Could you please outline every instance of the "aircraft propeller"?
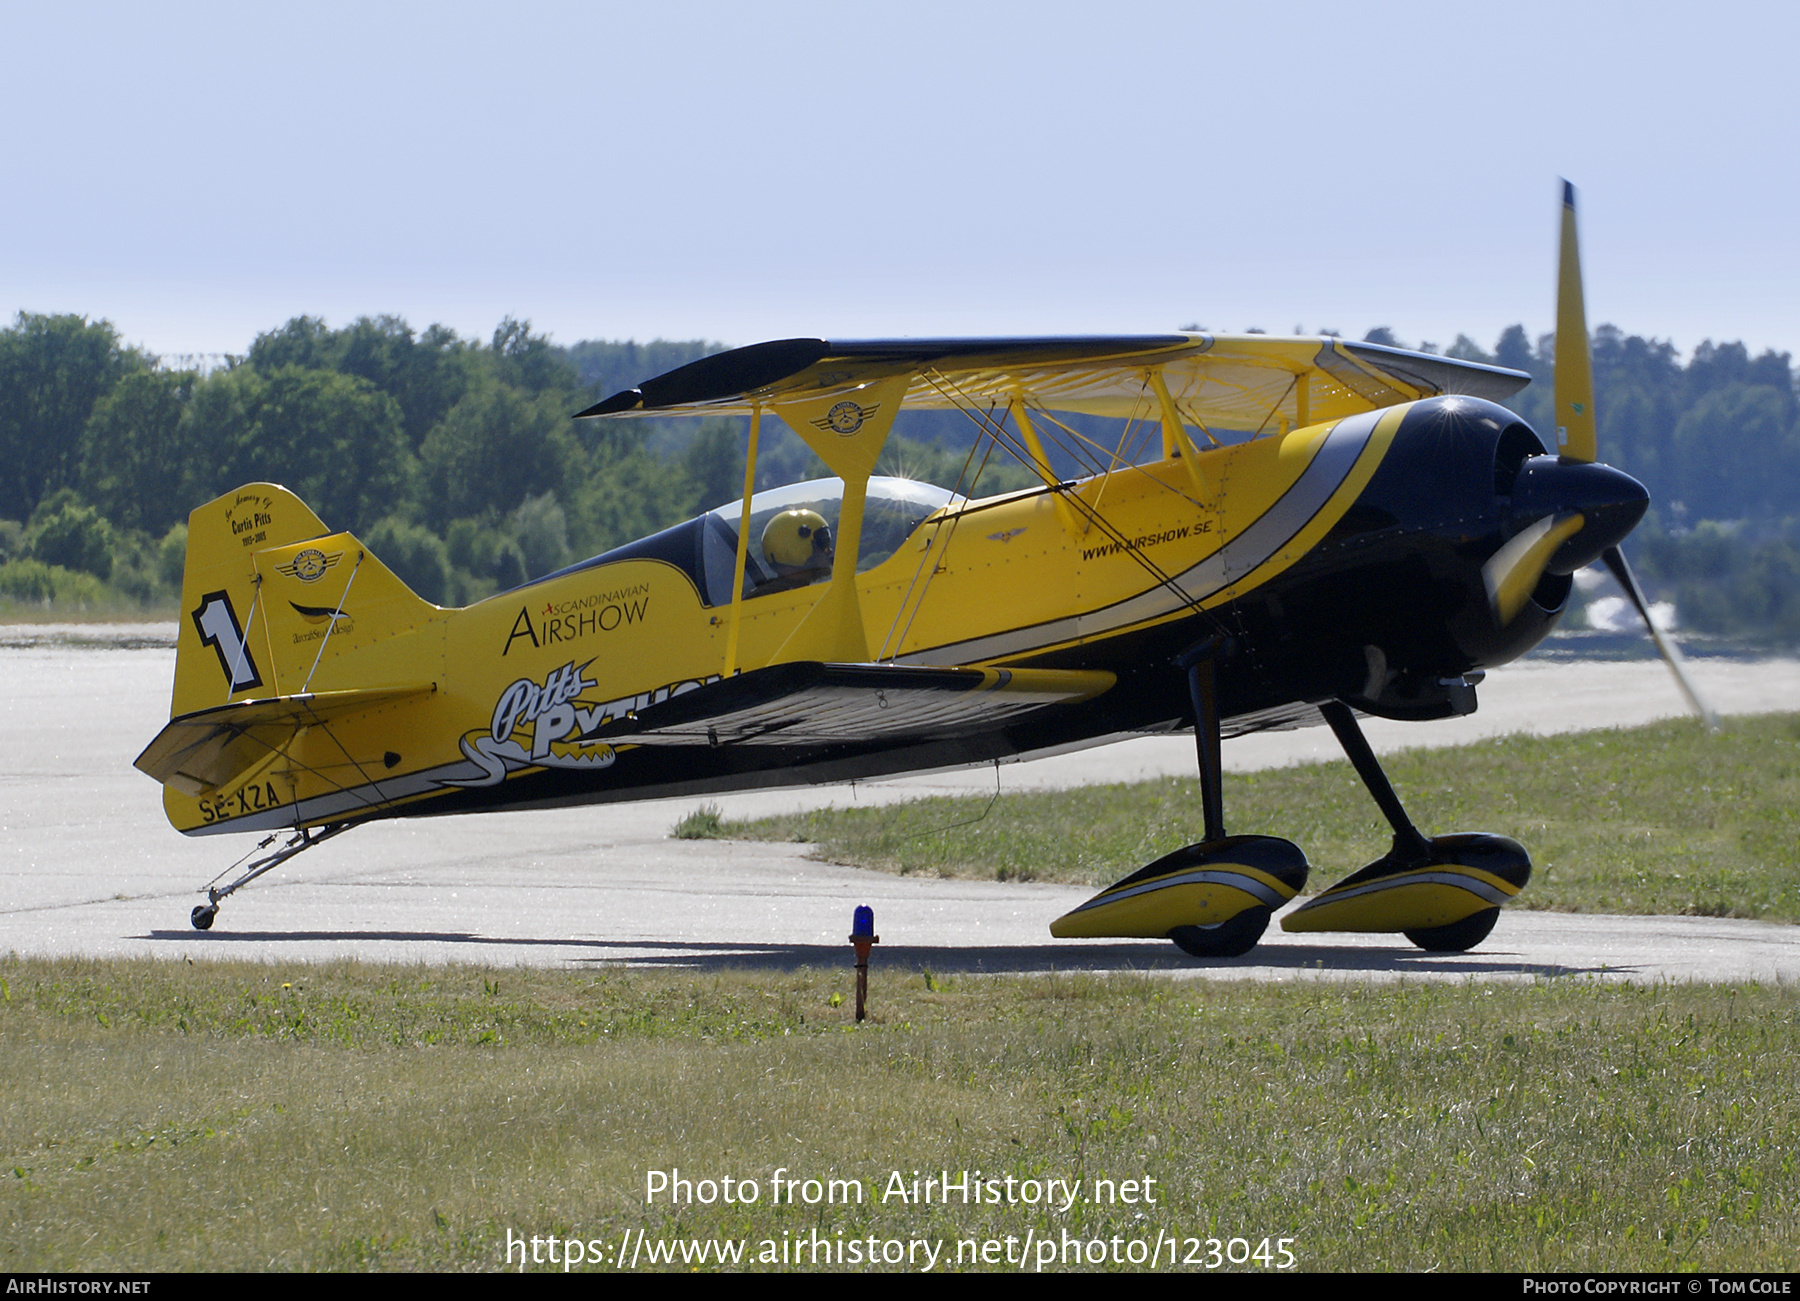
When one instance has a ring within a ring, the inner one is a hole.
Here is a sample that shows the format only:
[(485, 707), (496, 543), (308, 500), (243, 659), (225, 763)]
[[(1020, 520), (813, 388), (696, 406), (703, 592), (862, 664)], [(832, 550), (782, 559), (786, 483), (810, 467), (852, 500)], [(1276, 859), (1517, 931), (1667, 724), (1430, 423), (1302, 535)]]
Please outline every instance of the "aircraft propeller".
[[(1566, 179), (1563, 184), (1553, 396), (1557, 446), (1562, 466), (1573, 463), (1618, 476), (1607, 467), (1597, 465), (1597, 433), (1594, 412), (1591, 354), (1586, 322), (1576, 223), (1574, 187)], [(1597, 559), (1609, 569), (1641, 616), (1650, 635), (1690, 705), (1711, 730), (1717, 727), (1716, 714), (1703, 702), (1686, 671), (1679, 649), (1655, 626), (1646, 600), (1618, 543), (1629, 526), (1598, 549)], [(1504, 613), (1505, 605), (1497, 599), (1496, 608)], [(1592, 563), (1596, 557), (1591, 555), (1580, 564)]]

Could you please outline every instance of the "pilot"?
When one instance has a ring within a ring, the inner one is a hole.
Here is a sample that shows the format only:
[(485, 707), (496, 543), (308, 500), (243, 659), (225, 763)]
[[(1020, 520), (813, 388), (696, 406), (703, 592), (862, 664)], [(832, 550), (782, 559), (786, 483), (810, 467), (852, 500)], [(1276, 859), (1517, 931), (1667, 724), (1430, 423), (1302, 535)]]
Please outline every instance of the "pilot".
[(833, 565), (834, 549), (830, 526), (818, 512), (803, 507), (780, 512), (769, 521), (762, 534), (761, 546), (765, 562), (775, 577), (758, 587), (759, 594), (807, 585), (828, 576)]

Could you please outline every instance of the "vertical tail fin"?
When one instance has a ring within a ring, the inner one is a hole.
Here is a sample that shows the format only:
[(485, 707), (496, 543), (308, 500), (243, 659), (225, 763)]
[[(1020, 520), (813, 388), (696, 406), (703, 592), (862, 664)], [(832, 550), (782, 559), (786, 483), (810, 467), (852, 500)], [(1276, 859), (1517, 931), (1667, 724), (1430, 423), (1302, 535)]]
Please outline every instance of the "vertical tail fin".
[(439, 610), (420, 598), (348, 533), (333, 533), (297, 496), (274, 484), (248, 484), (201, 506), (190, 513), (171, 718), (238, 700), (296, 694), (304, 690), (381, 685), (373, 682), (339, 682), (332, 666), (343, 654), (421, 627)]
[(189, 521), (171, 722), (137, 759), (137, 766), (164, 785), (164, 810), (175, 828), (189, 834), (314, 824), (379, 805), (382, 799), (337, 799), (382, 765), (389, 732), (365, 726), (369, 715), (435, 692), (443, 664), (443, 611), (419, 598), (349, 533), (332, 533), (304, 503), (282, 487), (263, 483), (246, 485), (192, 511)]
[(274, 484), (247, 484), (193, 510), (189, 517), (171, 718), (220, 704), (245, 693), (266, 694), (270, 667), (266, 639), (256, 627), (259, 586), (255, 554), (260, 549), (317, 538), (329, 532), (321, 520), (297, 497)]

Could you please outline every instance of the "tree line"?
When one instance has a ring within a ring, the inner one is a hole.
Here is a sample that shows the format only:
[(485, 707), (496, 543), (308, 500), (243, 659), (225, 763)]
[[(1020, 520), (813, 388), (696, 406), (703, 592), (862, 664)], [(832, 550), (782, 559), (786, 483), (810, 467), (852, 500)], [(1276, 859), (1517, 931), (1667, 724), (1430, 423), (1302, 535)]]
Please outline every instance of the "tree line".
[(636, 362), (679, 366), (719, 347), (702, 342), (556, 347), (522, 321), (504, 320), (487, 341), (467, 339), (440, 325), (418, 332), (396, 317), (367, 317), (335, 331), (316, 318), (298, 317), (256, 338), (247, 353), (208, 373), (168, 367), (123, 343), (109, 322), (23, 313), (0, 336), (0, 560), (0, 591), (27, 600), (54, 596), (58, 568), (75, 594), (92, 590), (72, 575), (85, 575), (146, 601), (178, 588), (185, 516), (193, 506), (245, 481), (270, 480), (292, 488), (332, 527), (354, 529), (429, 599), (466, 601), (739, 492), (731, 422), (709, 422), (691, 433), (677, 456), (656, 454), (648, 424), (570, 421), (569, 416)]
[[(437, 324), (419, 332), (397, 316), (365, 317), (338, 329), (305, 315), (256, 337), (246, 354), (208, 371), (180, 368), (124, 343), (110, 322), (23, 312), (0, 336), (0, 600), (51, 605), (167, 604), (178, 591), (187, 511), (243, 481), (274, 480), (297, 492), (331, 527), (353, 529), (427, 600), (462, 604), (733, 499), (742, 490), (742, 421), (570, 421), (571, 414), (601, 397), (720, 349), (710, 341), (581, 342), (565, 348), (509, 317), (482, 341)], [(1602, 326), (1592, 341), (1603, 456), (1644, 480), (1658, 506), (1633, 546), (1648, 581), (1672, 587), (1689, 625), (1726, 633), (1754, 626), (1800, 642), (1800, 405), (1789, 355), (1706, 342), (1684, 362), (1672, 345)], [(951, 484), (958, 478), (975, 425), (921, 416), (897, 434), (883, 469)], [(1551, 339), (1511, 326), (1489, 351), (1461, 336), (1446, 354), (1528, 371), (1536, 381), (1512, 405), (1539, 430), (1549, 429)], [(759, 487), (824, 472), (798, 438), (767, 421), (759, 461)], [(993, 457), (982, 488), (1024, 487), (1032, 476)], [(1388, 330), (1374, 330), (1370, 341), (1399, 344)]]

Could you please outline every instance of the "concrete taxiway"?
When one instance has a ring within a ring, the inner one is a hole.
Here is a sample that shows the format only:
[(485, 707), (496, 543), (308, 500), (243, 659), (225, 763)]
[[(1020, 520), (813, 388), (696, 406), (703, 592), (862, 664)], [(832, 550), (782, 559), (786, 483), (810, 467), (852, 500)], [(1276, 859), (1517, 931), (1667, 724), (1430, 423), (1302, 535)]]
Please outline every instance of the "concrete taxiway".
[[(804, 846), (674, 841), (666, 833), (696, 800), (374, 824), (306, 853), (226, 902), (214, 931), (198, 934), (186, 922), (198, 888), (256, 843), (250, 836), (179, 837), (162, 818), (159, 788), (129, 763), (167, 717), (173, 626), (129, 629), (0, 629), (0, 954), (490, 963), (578, 967), (619, 963), (692, 968), (844, 962), (851, 908), (864, 902), (876, 908), (881, 962), (944, 970), (1155, 969), (1201, 976), (1359, 979), (1581, 976), (1639, 980), (1800, 980), (1800, 927), (1704, 918), (1594, 917), (1510, 910), (1491, 939), (1468, 955), (1424, 955), (1396, 936), (1289, 936), (1274, 928), (1247, 959), (1195, 964), (1164, 942), (1081, 943), (1050, 940), (1047, 921), (1090, 894), (1087, 888), (895, 877), (809, 861)], [(1628, 725), (1682, 712), (1682, 703), (1660, 663), (1531, 662), (1490, 674), (1476, 716), (1441, 724), (1368, 724), (1376, 749), (1462, 743), (1492, 734)], [(1054, 788), (1193, 772), (1192, 738), (1162, 736), (998, 769), (1001, 789)], [(995, 789), (991, 768), (882, 783), (736, 795), (714, 800), (729, 817)], [(1800, 709), (1800, 661), (1707, 661), (1693, 667), (1702, 688), (1723, 713)], [(1228, 742), (1227, 765), (1248, 768), (1340, 757), (1328, 732), (1320, 728)]]

